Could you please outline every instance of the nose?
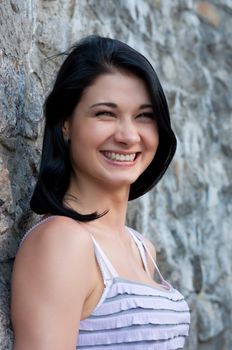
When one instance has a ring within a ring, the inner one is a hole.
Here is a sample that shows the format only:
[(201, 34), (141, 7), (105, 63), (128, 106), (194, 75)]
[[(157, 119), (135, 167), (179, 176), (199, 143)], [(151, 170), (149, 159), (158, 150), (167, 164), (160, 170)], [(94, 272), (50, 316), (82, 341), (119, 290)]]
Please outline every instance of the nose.
[(138, 127), (132, 119), (128, 118), (123, 118), (125, 119), (118, 120), (118, 121), (114, 136), (116, 142), (117, 142), (130, 146), (135, 144), (139, 142), (140, 140), (140, 136), (139, 132)]

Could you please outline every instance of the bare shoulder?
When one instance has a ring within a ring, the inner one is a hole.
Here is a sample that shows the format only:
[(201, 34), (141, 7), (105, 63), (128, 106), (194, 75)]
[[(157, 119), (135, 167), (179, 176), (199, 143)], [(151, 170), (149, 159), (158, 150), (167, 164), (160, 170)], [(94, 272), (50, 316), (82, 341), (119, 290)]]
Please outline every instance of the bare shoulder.
[(69, 245), (70, 243), (78, 246), (81, 244), (88, 245), (92, 248), (92, 242), (89, 233), (85, 230), (81, 224), (70, 218), (62, 216), (55, 216), (43, 221), (35, 226), (29, 233), (25, 238), (22, 247), (27, 246), (31, 246), (35, 245), (37, 249), (42, 245), (50, 247), (50, 244), (55, 247), (57, 247), (61, 244)]
[(64, 281), (68, 279), (73, 282), (74, 287), (84, 278), (86, 273), (89, 277), (83, 285), (82, 291), (85, 295), (93, 284), (94, 278), (93, 274), (95, 263), (95, 259), (93, 243), (90, 235), (83, 226), (74, 220), (66, 217), (58, 217), (58, 216), (42, 222), (38, 225), (27, 235), (20, 248), (16, 256), (13, 272), (13, 283), (25, 279), (25, 285), (27, 285), (26, 280), (36, 284), (43, 281), (43, 286), (49, 286), (53, 280), (54, 285), (60, 282), (62, 278)]
[(16, 348), (23, 349), (70, 349), (75, 347), (76, 335), (84, 302), (95, 286), (95, 260), (93, 244), (90, 236), (84, 228), (74, 220), (64, 217), (54, 217), (39, 224), (28, 234), (21, 246), (16, 257), (12, 277), (12, 295), (11, 316), (15, 334)]
[(18, 275), (28, 274), (28, 277), (33, 274), (33, 270), (37, 275), (43, 273), (44, 277), (51, 278), (51, 276), (55, 279), (58, 274), (64, 274), (63, 278), (67, 278), (68, 272), (71, 277), (71, 271), (75, 271), (75, 276), (78, 280), (78, 271), (80, 267), (80, 275), (83, 271), (88, 273), (95, 263), (93, 243), (89, 233), (77, 222), (75, 220), (65, 217), (59, 217), (57, 216), (45, 221), (43, 221), (32, 230), (27, 236), (23, 242), (16, 256), (13, 273), (19, 271)]

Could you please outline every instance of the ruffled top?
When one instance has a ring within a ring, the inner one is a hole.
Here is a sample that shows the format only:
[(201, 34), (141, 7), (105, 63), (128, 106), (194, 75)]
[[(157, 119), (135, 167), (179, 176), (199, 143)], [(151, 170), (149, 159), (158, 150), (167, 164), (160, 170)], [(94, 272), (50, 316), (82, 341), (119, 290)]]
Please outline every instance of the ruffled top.
[(90, 316), (85, 319), (81, 320), (80, 325), (77, 345), (77, 349), (96, 349), (101, 350), (110, 349), (125, 350), (129, 349), (158, 350), (167, 350), (182, 349), (189, 331), (190, 318), (190, 314), (188, 306), (182, 294), (172, 287), (162, 276), (154, 260), (146, 247), (140, 234), (132, 229), (128, 229), (137, 244), (145, 269), (149, 275), (145, 252), (149, 255), (161, 280), (161, 288), (155, 287), (142, 283), (131, 281), (120, 277), (103, 251), (95, 239), (92, 237), (95, 249), (95, 254), (103, 276), (105, 287), (101, 298), (98, 304)]
[[(135, 231), (128, 228), (128, 230), (134, 239), (140, 253), (146, 271), (150, 276), (150, 273), (147, 265), (146, 254), (150, 257), (159, 276), (161, 281), (161, 288), (155, 287), (142, 283), (131, 281), (120, 277), (103, 251), (92, 235), (92, 237), (97, 261), (101, 270), (104, 282), (104, 290), (99, 302), (90, 316), (80, 321), (79, 333), (77, 335), (77, 349), (87, 350), (103, 350), (107, 349), (112, 350), (168, 350), (183, 349), (186, 337), (188, 336), (190, 320), (190, 314), (188, 306), (182, 294), (172, 287), (162, 276), (152, 256), (143, 241), (142, 235)], [(42, 222), (49, 220), (55, 216), (50, 216), (44, 219), (30, 229), (25, 235), (21, 244), (30, 233)]]

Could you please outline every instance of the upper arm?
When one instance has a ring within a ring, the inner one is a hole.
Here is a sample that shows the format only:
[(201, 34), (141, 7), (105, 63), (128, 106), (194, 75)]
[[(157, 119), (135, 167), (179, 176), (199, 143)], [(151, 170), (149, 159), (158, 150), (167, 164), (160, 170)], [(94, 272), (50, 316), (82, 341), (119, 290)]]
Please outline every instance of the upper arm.
[(60, 350), (71, 350), (75, 349), (81, 313), (84, 302), (93, 287), (94, 253), (91, 239), (74, 221), (64, 218), (56, 218), (49, 223), (43, 224), (25, 240), (17, 255), (14, 266), (12, 280), (12, 320), (15, 336), (15, 350), (49, 350), (53, 349)]

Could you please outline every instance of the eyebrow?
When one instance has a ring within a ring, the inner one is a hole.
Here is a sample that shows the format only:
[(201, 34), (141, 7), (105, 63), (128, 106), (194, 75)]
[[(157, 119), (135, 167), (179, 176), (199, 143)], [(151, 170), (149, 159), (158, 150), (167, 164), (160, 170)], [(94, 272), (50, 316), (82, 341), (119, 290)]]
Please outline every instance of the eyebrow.
[[(93, 108), (97, 106), (107, 106), (112, 108), (116, 108), (118, 107), (117, 104), (116, 104), (112, 102), (100, 102), (102, 103), (97, 103), (92, 105), (90, 108)], [(152, 104), (143, 104), (139, 106), (139, 109), (152, 108), (153, 108)]]

